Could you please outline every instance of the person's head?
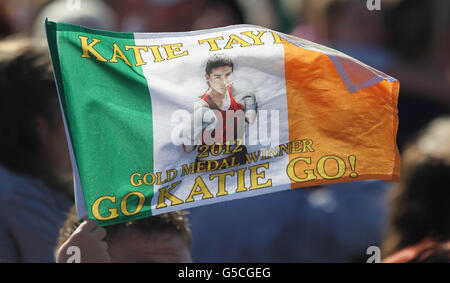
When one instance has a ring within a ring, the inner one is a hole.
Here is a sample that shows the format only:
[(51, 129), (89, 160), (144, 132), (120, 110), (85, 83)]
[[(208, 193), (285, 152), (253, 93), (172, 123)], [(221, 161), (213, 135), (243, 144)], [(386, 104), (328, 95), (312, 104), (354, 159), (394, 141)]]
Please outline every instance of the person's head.
[(29, 41), (18, 40), (16, 48), (12, 42), (0, 42), (0, 53), (4, 50), (11, 55), (0, 58), (0, 131), (2, 135), (0, 142), (0, 164), (17, 173), (41, 179), (54, 189), (71, 182), (72, 171), (63, 123), (58, 100), (56, 87), (48, 53), (34, 48)]
[(205, 77), (209, 86), (211, 90), (221, 95), (225, 94), (231, 82), (231, 76), (233, 72), (234, 66), (232, 60), (224, 54), (216, 54), (211, 56), (206, 65), (205, 70)]
[(393, 203), (387, 237), (384, 243), (383, 252), (386, 256), (403, 248), (416, 244), (425, 239), (441, 242), (450, 240), (450, 192), (448, 188), (450, 183), (450, 117), (434, 119), (405, 150), (402, 157), (402, 173), (400, 182), (393, 191)]
[[(108, 252), (111, 258), (111, 262), (192, 262), (191, 251), (191, 246), (192, 238), (185, 211), (175, 211), (141, 219), (130, 221), (123, 223), (105, 226), (106, 234), (105, 241), (108, 245)], [(76, 229), (81, 224), (77, 217), (75, 207), (73, 207), (68, 216), (63, 228), (61, 229), (56, 249), (57, 251)]]

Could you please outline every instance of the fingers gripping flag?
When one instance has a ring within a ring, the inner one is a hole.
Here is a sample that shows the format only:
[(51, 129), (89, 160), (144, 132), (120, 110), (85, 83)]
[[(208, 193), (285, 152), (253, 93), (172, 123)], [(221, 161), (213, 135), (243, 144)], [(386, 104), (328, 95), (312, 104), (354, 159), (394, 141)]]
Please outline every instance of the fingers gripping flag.
[(47, 21), (46, 29), (74, 170), (77, 211), (79, 217), (87, 216), (103, 225), (107, 225), (181, 209), (297, 188), (366, 179), (399, 180), (400, 160), (396, 143), (399, 82), (391, 77), (335, 50), (258, 26), (244, 25), (181, 33), (118, 33), (88, 29), (78, 26)]

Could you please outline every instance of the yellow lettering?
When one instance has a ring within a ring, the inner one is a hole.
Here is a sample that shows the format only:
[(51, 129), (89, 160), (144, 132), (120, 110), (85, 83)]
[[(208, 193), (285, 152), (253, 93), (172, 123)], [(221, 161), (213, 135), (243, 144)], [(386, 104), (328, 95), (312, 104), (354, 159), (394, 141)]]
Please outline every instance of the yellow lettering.
[(263, 154), (261, 160), (266, 160), (271, 158), (268, 151), (269, 150), (263, 149), (261, 151)]
[(302, 145), (301, 141), (293, 141), (291, 144), (291, 153), (300, 153), (302, 152), (301, 147), (301, 143)]
[(110, 202), (115, 203), (116, 201), (116, 197), (114, 196), (103, 196), (94, 201), (94, 202), (91, 210), (94, 217), (99, 220), (109, 220), (115, 218), (119, 216), (116, 208), (111, 208), (107, 210), (110, 212), (109, 216), (104, 217), (100, 214), (99, 207), (102, 201), (107, 200), (112, 201)]
[(259, 184), (258, 181), (259, 178), (265, 178), (265, 171), (263, 171), (259, 173), (256, 171), (260, 168), (264, 168), (268, 169), (269, 167), (269, 163), (265, 163), (263, 164), (258, 165), (250, 167), (249, 166), (250, 174), (250, 186), (249, 190), (259, 189), (261, 188), (268, 187), (272, 186), (272, 179), (268, 179), (268, 181), (267, 182), (263, 184)]
[(279, 153), (281, 157), (283, 154), (283, 152), (287, 154), (289, 154), (289, 143), (285, 144), (283, 144), (279, 146), (280, 153)]
[(243, 47), (251, 46), (253, 45), (249, 43), (237, 36), (233, 34), (231, 34), (229, 38), (229, 40), (227, 44), (224, 48), (225, 49), (230, 49), (234, 47), (232, 45), (236, 44), (240, 44), (242, 48)]
[[(325, 179), (336, 179), (341, 177), (345, 174), (346, 166), (344, 160), (337, 156), (331, 155), (327, 155), (329, 156), (323, 156), (323, 157), (319, 159), (317, 166), (317, 170), (320, 176), (324, 178)], [(332, 159), (336, 161), (337, 165), (337, 173), (333, 176), (328, 175), (325, 170), (325, 163), (328, 159)]]
[(95, 38), (93, 38), (91, 43), (89, 45), (88, 42), (88, 37), (83, 36), (79, 36), (77, 37), (81, 40), (82, 58), (90, 58), (92, 57), (88, 54), (90, 53), (94, 55), (98, 61), (107, 62), (107, 58), (106, 60), (99, 52), (94, 49), (94, 45), (95, 45), (102, 40), (100, 40)]
[(225, 39), (221, 36), (222, 37), (208, 38), (210, 39), (199, 40), (198, 43), (200, 44), (204, 44), (202, 43), (208, 42), (208, 43), (210, 47), (209, 51), (215, 51), (220, 50), (216, 42), (216, 40), (221, 40)]
[(314, 149), (311, 147), (313, 143), (313, 141), (309, 139), (305, 140), (302, 140), (302, 152), (306, 152), (311, 151), (309, 152), (314, 152)]
[(162, 174), (161, 172), (157, 172), (156, 175), (157, 179), (156, 177), (157, 181), (156, 184), (159, 185), (165, 184), (167, 181), (167, 180), (162, 181), (161, 174)]
[(127, 58), (119, 47), (115, 42), (113, 45), (113, 57), (108, 61), (111, 62), (116, 63), (118, 62), (117, 57), (123, 60), (127, 65), (131, 66)]
[(258, 31), (258, 34), (256, 35), (252, 34), (254, 33), (250, 31), (246, 32), (241, 32), (241, 34), (243, 34), (249, 37), (254, 41), (253, 45), (261, 45), (265, 44), (261, 41), (261, 36), (267, 31)]
[(170, 200), (171, 202), (171, 206), (181, 204), (183, 203), (183, 201), (174, 195), (170, 193), (173, 189), (181, 183), (181, 181), (179, 181), (174, 183), (169, 187), (171, 188), (166, 187), (162, 188), (159, 190), (158, 203), (156, 207), (158, 209), (167, 207), (167, 205), (165, 201), (166, 198)]
[(220, 170), (229, 168), (230, 166), (228, 163), (227, 159), (225, 157), (223, 160), (222, 158), (222, 163), (218, 169), (216, 170)]
[(159, 46), (157, 45), (155, 46), (148, 46), (150, 49), (155, 60), (153, 61), (156, 62), (160, 62), (165, 60), (164, 57), (163, 59), (159, 50)]
[(249, 153), (251, 154), (246, 154), (246, 158), (248, 163), (251, 164), (253, 162), (257, 162), (261, 153), (261, 151), (257, 151), (259, 152), (254, 153), (256, 152)]
[[(190, 194), (186, 200), (185, 202), (193, 202), (195, 201), (193, 197), (200, 194), (203, 195), (202, 199), (206, 199), (214, 197), (213, 196), (200, 176), (195, 179), (195, 183), (192, 189)], [(201, 190), (197, 190), (198, 187)]]
[(133, 50), (136, 62), (136, 67), (139, 66), (146, 65), (147, 63), (143, 61), (140, 51), (143, 50), (146, 52), (148, 52), (148, 48), (149, 47), (145, 46), (126, 45), (125, 44), (125, 49), (127, 52), (130, 48), (131, 49)]
[[(167, 60), (168, 60), (184, 56), (186, 56), (189, 54), (187, 50), (186, 50), (182, 52), (181, 49), (178, 47), (183, 47), (182, 43), (176, 43), (178, 44), (174, 44), (162, 45), (162, 46), (165, 50), (167, 54)], [(174, 53), (176, 52), (180, 52), (182, 53), (176, 54)]]
[(278, 34), (277, 34), (273, 32), (271, 32), (274, 39), (274, 42), (272, 43), (277, 44), (281, 44), (282, 42), (282, 41)]
[(133, 173), (130, 178), (130, 181), (131, 185), (137, 187), (137, 186), (141, 186), (142, 184), (142, 180), (140, 179), (139, 178), (137, 184), (135, 181), (134, 183), (134, 178), (135, 176), (140, 177), (141, 177), (141, 174), (139, 173)]
[[(217, 170), (217, 169), (219, 166), (219, 162), (215, 160), (210, 160), (212, 161), (207, 161), (207, 171), (213, 171)], [(210, 165), (215, 164), (215, 167), (214, 168)]]
[(246, 168), (241, 168), (236, 171), (237, 173), (237, 188), (235, 192), (237, 193), (240, 192), (247, 191), (247, 189), (245, 186), (245, 176), (244, 174), (246, 170)]
[(276, 148), (269, 148), (268, 150), (268, 154), (273, 156), (276, 157), (280, 154), (280, 150), (279, 147), (274, 147)]
[(190, 174), (194, 174), (195, 162), (189, 165), (189, 169), (186, 164), (183, 164), (182, 167), (182, 175), (180, 176), (184, 176)]
[(307, 169), (303, 171), (308, 175), (304, 178), (299, 178), (295, 173), (295, 168), (294, 168), (297, 162), (302, 161), (309, 165), (310, 163), (311, 165), (311, 158), (309, 157), (299, 157), (292, 159), (289, 163), (287, 167), (287, 174), (292, 181), (300, 183), (300, 182), (304, 182), (316, 179), (318, 178), (314, 175), (314, 170), (312, 169)]
[[(168, 179), (164, 182), (169, 182), (176, 178), (178, 173), (177, 174), (177, 170), (175, 169), (168, 169), (170, 170), (166, 170), (167, 178)], [(171, 173), (175, 173), (172, 175), (171, 177)]]
[[(154, 184), (156, 180), (156, 176), (152, 173), (147, 173), (143, 176), (142, 180), (143, 179), (144, 184), (148, 185), (152, 185)], [(147, 177), (150, 176), (152, 177), (152, 181), (150, 182), (149, 183)]]
[[(135, 191), (136, 192), (131, 192), (126, 195), (125, 196), (122, 200), (121, 203), (121, 212), (125, 215), (130, 216), (139, 213), (141, 210), (145, 201), (145, 196), (141, 192)], [(129, 212), (127, 206), (127, 202), (128, 198), (132, 195), (136, 195), (139, 199), (138, 204), (134, 212)]]
[(216, 197), (227, 195), (228, 195), (228, 192), (226, 190), (226, 176), (234, 176), (234, 171), (228, 171), (230, 172), (226, 172), (218, 174), (211, 174), (210, 177), (211, 182), (213, 179), (217, 177), (218, 179), (218, 192), (216, 195)]
[[(206, 172), (206, 161), (200, 161), (196, 163), (197, 167), (196, 173), (199, 173)], [(200, 168), (205, 167), (202, 169)]]

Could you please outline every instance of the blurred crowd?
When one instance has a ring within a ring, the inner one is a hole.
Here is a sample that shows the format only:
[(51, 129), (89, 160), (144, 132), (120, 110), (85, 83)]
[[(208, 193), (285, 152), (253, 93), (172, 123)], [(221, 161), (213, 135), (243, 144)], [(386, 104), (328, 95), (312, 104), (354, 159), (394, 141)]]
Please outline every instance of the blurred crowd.
[(45, 41), (44, 19), (75, 24), (98, 29), (133, 32), (172, 32), (205, 29), (237, 24), (254, 24), (306, 39), (341, 51), (400, 80), (398, 145), (402, 158), (402, 175), (400, 184), (377, 181), (353, 182), (272, 194), (191, 209), (188, 215), (192, 236), (192, 261), (201, 262), (366, 262), (368, 247), (381, 247), (381, 258), (388, 262), (429, 262), (450, 261), (450, 152), (450, 0), (381, 0), (380, 10), (369, 10), (365, 0), (82, 0), (0, 0), (0, 262), (55, 262), (54, 252), (59, 233), (74, 202), (70, 161), (62, 118)]

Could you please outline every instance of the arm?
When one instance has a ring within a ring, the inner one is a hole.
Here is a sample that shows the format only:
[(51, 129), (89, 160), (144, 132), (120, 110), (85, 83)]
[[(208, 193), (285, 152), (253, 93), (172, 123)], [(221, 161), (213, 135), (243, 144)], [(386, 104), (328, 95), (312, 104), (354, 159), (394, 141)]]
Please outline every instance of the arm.
[(247, 123), (252, 124), (254, 123), (256, 119), (257, 109), (257, 103), (256, 98), (254, 92), (250, 90), (251, 88), (247, 86), (248, 87), (235, 87), (233, 84), (233, 89), (232, 91), (237, 102), (242, 105), (244, 106), (245, 119)]
[(244, 109), (245, 117), (246, 121), (250, 124), (254, 123), (256, 119), (257, 109), (257, 104), (256, 99), (253, 93), (248, 93), (243, 97), (242, 101), (244, 105)]

